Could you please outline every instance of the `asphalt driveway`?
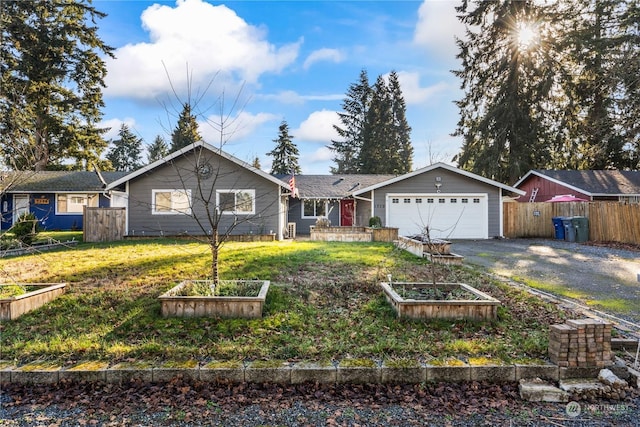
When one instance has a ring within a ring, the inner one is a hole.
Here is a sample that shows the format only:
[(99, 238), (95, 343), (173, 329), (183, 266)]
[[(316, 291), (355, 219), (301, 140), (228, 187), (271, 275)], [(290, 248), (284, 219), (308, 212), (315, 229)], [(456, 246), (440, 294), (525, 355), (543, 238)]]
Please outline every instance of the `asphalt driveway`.
[(451, 248), (452, 252), (465, 256), (465, 263), (482, 266), (493, 273), (557, 295), (570, 298), (590, 307), (640, 325), (640, 252), (581, 244), (555, 240), (535, 239), (506, 239), (502, 240), (454, 240)]

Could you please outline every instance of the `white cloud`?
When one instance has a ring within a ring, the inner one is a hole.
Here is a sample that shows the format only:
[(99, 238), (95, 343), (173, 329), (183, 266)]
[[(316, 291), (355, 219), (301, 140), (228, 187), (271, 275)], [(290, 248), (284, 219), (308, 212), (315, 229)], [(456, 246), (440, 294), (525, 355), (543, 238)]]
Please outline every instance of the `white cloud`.
[[(254, 133), (262, 124), (279, 119), (279, 117), (270, 113), (262, 113), (254, 114), (242, 112), (237, 115), (226, 119), (223, 140), (225, 144), (241, 140)], [(220, 130), (220, 116), (210, 116), (206, 121), (198, 123), (198, 129), (203, 139), (207, 142), (215, 146), (219, 145), (221, 139)]]
[(307, 101), (332, 101), (343, 100), (346, 95), (342, 94), (309, 95), (303, 95), (291, 90), (283, 91), (276, 94), (261, 95), (261, 98), (278, 102), (285, 104), (300, 105), (304, 104)]
[(100, 124), (100, 128), (111, 128), (102, 136), (107, 141), (118, 138), (118, 133), (122, 125), (122, 124), (126, 124), (133, 133), (136, 134), (135, 126), (136, 124), (135, 119), (127, 117), (129, 118), (121, 119), (116, 118), (102, 121)]
[(152, 98), (169, 91), (168, 74), (174, 86), (179, 90), (190, 85), (195, 89), (206, 85), (218, 72), (222, 78), (236, 77), (250, 84), (256, 83), (261, 74), (269, 72), (279, 72), (296, 59), (301, 41), (277, 47), (267, 41), (263, 31), (248, 24), (232, 10), (223, 5), (215, 6), (200, 0), (178, 0), (175, 7), (155, 4), (146, 9), (141, 16), (143, 28), (149, 32), (150, 42), (126, 45), (115, 50), (116, 59), (106, 59), (108, 71), (105, 94), (113, 96), (131, 96), (144, 99)]
[(314, 63), (322, 61), (328, 61), (336, 63), (342, 62), (344, 59), (343, 53), (336, 49), (322, 48), (311, 53), (304, 62), (303, 67), (305, 70), (310, 68)]
[(311, 163), (316, 163), (321, 162), (332, 161), (335, 153), (327, 147), (325, 146), (319, 148), (313, 152), (305, 156), (305, 161)]
[(339, 124), (339, 117), (335, 111), (323, 110), (311, 113), (300, 125), (299, 128), (291, 130), (291, 134), (295, 137), (296, 140), (329, 143), (333, 139), (337, 139), (338, 135), (333, 127), (334, 124)]
[[(427, 87), (420, 87), (420, 73), (400, 71), (397, 72), (403, 96), (407, 105), (420, 104), (431, 101), (437, 96), (445, 92), (450, 89), (450, 85), (444, 82), (440, 82), (434, 85)], [(388, 82), (389, 75), (387, 74), (383, 78)]]
[(455, 8), (459, 2), (450, 0), (424, 0), (418, 11), (419, 16), (414, 35), (414, 42), (419, 45), (424, 46), (432, 52), (438, 55), (454, 59), (457, 52), (457, 47), (455, 43), (454, 35), (461, 38), (464, 34), (465, 26), (457, 19)]

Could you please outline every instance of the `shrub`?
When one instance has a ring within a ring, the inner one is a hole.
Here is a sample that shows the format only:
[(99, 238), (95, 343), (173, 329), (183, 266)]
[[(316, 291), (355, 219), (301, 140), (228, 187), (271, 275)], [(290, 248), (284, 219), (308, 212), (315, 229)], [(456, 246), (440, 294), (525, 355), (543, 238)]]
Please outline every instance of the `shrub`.
[(316, 221), (315, 226), (320, 228), (323, 227), (329, 227), (332, 225), (331, 224), (330, 220), (326, 217), (318, 217)]
[(39, 224), (37, 219), (33, 213), (24, 213), (19, 217), (17, 221), (13, 226), (11, 231), (12, 231), (16, 239), (26, 245), (31, 245), (39, 231)]
[(381, 228), (382, 226), (381, 218), (377, 216), (376, 216), (369, 218), (369, 227), (374, 228)]

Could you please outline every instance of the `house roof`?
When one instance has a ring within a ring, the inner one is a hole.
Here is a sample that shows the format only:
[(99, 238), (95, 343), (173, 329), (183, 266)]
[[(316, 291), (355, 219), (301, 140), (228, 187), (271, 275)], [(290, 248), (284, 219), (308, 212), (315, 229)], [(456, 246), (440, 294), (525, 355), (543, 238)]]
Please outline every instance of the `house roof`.
[(174, 159), (195, 149), (201, 147), (242, 167), (282, 187), (288, 188), (288, 184), (281, 180), (219, 149), (203, 141), (198, 141), (172, 153), (164, 157), (115, 181), (108, 185), (106, 189), (112, 189), (169, 162)]
[[(373, 185), (379, 182), (388, 180), (396, 175), (353, 174), (345, 174), (343, 175), (296, 175), (295, 179), (300, 198), (311, 199), (339, 199), (349, 195), (355, 190)], [(288, 184), (291, 175), (278, 176)]]
[(351, 192), (352, 195), (358, 195), (373, 190), (416, 176), (436, 169), (444, 169), (467, 177), (517, 194), (524, 195), (526, 192), (510, 186), (501, 183), (452, 166), (444, 163), (436, 163), (406, 174), (395, 176), (391, 178), (360, 189), (357, 189)]
[(600, 170), (531, 170), (513, 186), (517, 187), (531, 176), (538, 176), (566, 187), (590, 196), (617, 196), (640, 195), (640, 171)]
[(106, 185), (117, 180), (126, 174), (126, 172), (101, 172), (99, 176), (97, 172), (89, 171), (20, 171), (18, 172), (11, 172), (4, 174), (0, 187), (5, 191), (11, 193), (19, 192), (24, 193), (49, 192), (99, 192), (104, 191)]

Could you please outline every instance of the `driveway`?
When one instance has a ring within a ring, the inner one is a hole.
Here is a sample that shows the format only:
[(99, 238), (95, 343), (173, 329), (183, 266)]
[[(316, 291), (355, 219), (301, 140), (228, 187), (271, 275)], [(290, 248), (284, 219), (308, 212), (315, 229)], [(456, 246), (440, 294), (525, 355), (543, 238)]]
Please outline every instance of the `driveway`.
[(636, 324), (640, 324), (640, 252), (626, 250), (592, 246), (556, 240), (534, 239), (506, 239), (502, 240), (454, 240), (452, 246), (452, 252), (465, 256), (465, 263), (481, 266), (493, 273), (528, 285), (547, 292), (576, 300), (580, 303)]

